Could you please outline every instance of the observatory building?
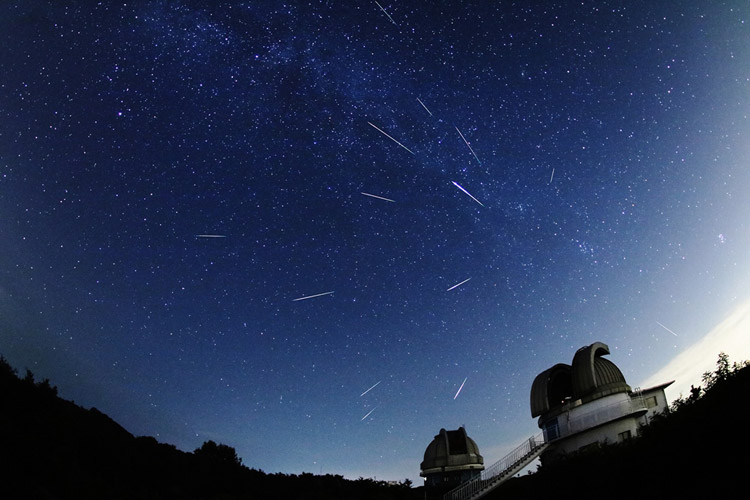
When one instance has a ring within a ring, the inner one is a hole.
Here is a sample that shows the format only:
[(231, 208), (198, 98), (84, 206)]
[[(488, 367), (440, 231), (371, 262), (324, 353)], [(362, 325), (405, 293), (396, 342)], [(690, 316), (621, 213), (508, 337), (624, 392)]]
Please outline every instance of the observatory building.
[(467, 436), (465, 428), (461, 427), (456, 430), (446, 431), (443, 427), (428, 446), (424, 454), (424, 459), (420, 466), (421, 470), (420, 476), (425, 478), (425, 496), (426, 500), (442, 499), (443, 494), (461, 484), (466, 482), (479, 475), (484, 468), (484, 461), (474, 440)]
[(538, 426), (543, 432), (524, 441), (505, 457), (486, 468), (475, 442), (467, 436), (463, 427), (453, 431), (442, 429), (426, 449), (420, 475), (425, 478), (425, 500), (478, 500), (539, 458), (545, 463), (569, 453), (609, 443), (616, 443), (637, 436), (641, 427), (648, 424), (653, 416), (664, 411), (668, 405), (664, 390), (671, 382), (643, 390), (630, 388), (619, 368), (603, 356), (610, 354), (608, 346), (599, 341), (578, 350), (575, 354), (571, 365), (559, 363), (536, 376), (531, 387), (530, 404), (532, 417), (539, 417)]
[(530, 399), (531, 415), (539, 418), (538, 425), (543, 431), (545, 442), (551, 445), (540, 455), (543, 462), (567, 453), (606, 443), (615, 443), (637, 436), (639, 427), (647, 424), (653, 415), (662, 411), (668, 406), (664, 391), (672, 382), (645, 390), (631, 390), (618, 366), (602, 356), (610, 354), (607, 344), (597, 342), (576, 351), (571, 365), (557, 364), (539, 374), (532, 384)]

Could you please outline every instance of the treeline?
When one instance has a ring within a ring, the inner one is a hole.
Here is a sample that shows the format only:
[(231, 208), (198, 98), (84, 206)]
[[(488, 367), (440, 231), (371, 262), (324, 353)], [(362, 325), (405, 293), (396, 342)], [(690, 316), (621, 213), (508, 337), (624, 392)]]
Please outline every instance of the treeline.
[(750, 439), (746, 433), (750, 391), (750, 367), (747, 362), (730, 364), (727, 354), (720, 353), (715, 371), (703, 374), (702, 385), (692, 386), (688, 397), (680, 396), (665, 413), (654, 418), (649, 426), (642, 428), (641, 437), (568, 456), (565, 460), (542, 466), (533, 474), (512, 479), (486, 497), (490, 499), (544, 499), (568, 495), (586, 499), (674, 498), (712, 498), (719, 495), (747, 491), (746, 453), (750, 444)]
[(175, 446), (158, 442), (154, 437), (135, 437), (109, 417), (94, 408), (88, 410), (57, 396), (57, 389), (49, 380), (35, 381), (33, 373), (27, 369), (24, 378), (0, 355), (0, 486), (1, 499), (238, 499), (342, 499), (403, 500), (421, 498), (421, 492), (406, 480), (397, 485), (371, 479), (348, 480), (339, 475), (287, 474), (271, 474), (245, 467), (232, 446), (208, 441), (191, 453), (178, 450)]

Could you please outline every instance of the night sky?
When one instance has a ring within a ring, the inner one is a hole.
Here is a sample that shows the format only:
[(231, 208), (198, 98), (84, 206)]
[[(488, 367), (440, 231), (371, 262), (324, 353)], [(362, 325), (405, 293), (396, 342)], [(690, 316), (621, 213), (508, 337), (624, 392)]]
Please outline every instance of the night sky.
[[(610, 345), (611, 359), (634, 387), (692, 345), (750, 298), (750, 6), (746, 1), (423, 2), (419, 1), (201, 2), (167, 1), (111, 2), (5, 1), (0, 8), (0, 351), (13, 366), (50, 378), (62, 397), (105, 412), (130, 431), (191, 451), (208, 439), (234, 446), (246, 465), (270, 472), (311, 472), (417, 481), (424, 450), (439, 429), (464, 425), (489, 464), (539, 430), (529, 411), (529, 392), (534, 376), (556, 363), (570, 363), (576, 349), (598, 340)], [(712, 363), (719, 351), (703, 353)]]

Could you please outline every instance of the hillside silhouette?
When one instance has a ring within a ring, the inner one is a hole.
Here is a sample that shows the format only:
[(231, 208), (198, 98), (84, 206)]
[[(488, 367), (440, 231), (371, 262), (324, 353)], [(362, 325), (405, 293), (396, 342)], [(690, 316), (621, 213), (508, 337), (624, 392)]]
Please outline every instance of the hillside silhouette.
[[(148, 437), (136, 437), (95, 407), (88, 410), (58, 397), (56, 388), (47, 379), (37, 382), (29, 370), (23, 378), (0, 355), (0, 498), (7, 499), (172, 499), (211, 499), (268, 498), (416, 500), (423, 498), (422, 488), (411, 488), (408, 481), (395, 485), (369, 479), (348, 480), (339, 475), (271, 474), (245, 467), (231, 446), (208, 441), (191, 453)], [(697, 498), (747, 490), (745, 457), (750, 441), (745, 432), (750, 391), (750, 368), (746, 362), (730, 366), (726, 355), (720, 353), (716, 371), (704, 374), (702, 386), (693, 387), (689, 397), (676, 400), (668, 413), (655, 419), (638, 438), (580, 453), (553, 464), (540, 467), (536, 473), (512, 479), (484, 498), (491, 499), (544, 499), (573, 495), (577, 498)]]
[(339, 475), (287, 474), (271, 474), (245, 467), (231, 446), (208, 441), (191, 453), (182, 451), (171, 445), (160, 443), (152, 437), (135, 437), (111, 418), (94, 408), (88, 410), (57, 396), (57, 390), (46, 378), (38, 383), (28, 369), (23, 379), (0, 355), (0, 499), (249, 499), (347, 499), (405, 500), (422, 498), (421, 489), (411, 488), (408, 480), (396, 485), (370, 479), (348, 480)]

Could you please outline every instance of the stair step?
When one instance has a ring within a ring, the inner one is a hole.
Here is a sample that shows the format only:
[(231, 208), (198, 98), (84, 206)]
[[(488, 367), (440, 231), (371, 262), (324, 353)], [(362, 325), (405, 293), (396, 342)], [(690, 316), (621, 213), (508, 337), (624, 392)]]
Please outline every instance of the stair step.
[[(451, 500), (455, 497), (456, 500), (478, 500), (496, 487), (510, 477), (514, 475), (534, 459), (539, 456), (547, 444), (542, 442), (541, 435), (520, 446), (517, 450), (520, 451), (525, 445), (529, 445), (528, 451), (522, 456), (506, 467), (490, 477), (485, 479), (480, 476), (461, 485), (444, 495), (443, 500)], [(487, 469), (493, 470), (506, 460), (510, 459), (514, 452), (513, 452)], [(473, 487), (469, 486), (471, 484), (475, 485)]]

